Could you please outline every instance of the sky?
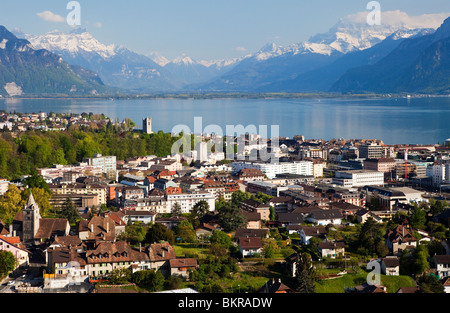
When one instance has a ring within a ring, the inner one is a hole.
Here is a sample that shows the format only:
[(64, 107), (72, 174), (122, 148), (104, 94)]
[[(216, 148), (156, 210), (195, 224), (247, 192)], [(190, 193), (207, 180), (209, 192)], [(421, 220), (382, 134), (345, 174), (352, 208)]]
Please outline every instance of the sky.
[[(102, 43), (121, 45), (141, 54), (148, 54), (155, 52), (172, 59), (184, 54), (198, 60), (226, 59), (243, 56), (255, 52), (268, 43), (273, 42), (280, 45), (286, 45), (307, 40), (313, 35), (328, 31), (339, 19), (351, 14), (364, 11), (371, 12), (367, 8), (368, 0), (206, 0), (79, 0), (81, 17), (81, 27), (85, 28)], [(0, 24), (11, 30), (15, 28), (32, 35), (41, 35), (54, 30), (66, 31), (72, 28), (66, 23), (66, 16), (72, 11), (67, 9), (68, 0), (18, 0), (10, 1), (2, 0), (0, 7)], [(411, 16), (450, 12), (450, 0), (378, 0), (382, 12), (399, 10)]]

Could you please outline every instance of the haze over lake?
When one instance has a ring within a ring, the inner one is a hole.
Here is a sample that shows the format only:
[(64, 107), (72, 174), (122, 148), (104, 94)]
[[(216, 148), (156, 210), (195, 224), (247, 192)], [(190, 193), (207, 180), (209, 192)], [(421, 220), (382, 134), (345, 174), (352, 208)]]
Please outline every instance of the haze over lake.
[(301, 135), (308, 139), (323, 139), (342, 138), (353, 139), (366, 138), (381, 139), (387, 144), (436, 144), (450, 137), (450, 97), (434, 97), (430, 98), (357, 99), (216, 99), (212, 100), (188, 99), (104, 100), (78, 99), (0, 99), (0, 111), (26, 113), (39, 112), (72, 113), (102, 113), (113, 119), (131, 118), (141, 128), (143, 117), (151, 117), (153, 121), (153, 131), (171, 132), (176, 125), (186, 125), (194, 131), (194, 117), (202, 117), (203, 128), (211, 124), (218, 125), (225, 131), (227, 125), (241, 125), (245, 127), (251, 125), (267, 125), (270, 133), (270, 125), (279, 125), (280, 135), (290, 137)]

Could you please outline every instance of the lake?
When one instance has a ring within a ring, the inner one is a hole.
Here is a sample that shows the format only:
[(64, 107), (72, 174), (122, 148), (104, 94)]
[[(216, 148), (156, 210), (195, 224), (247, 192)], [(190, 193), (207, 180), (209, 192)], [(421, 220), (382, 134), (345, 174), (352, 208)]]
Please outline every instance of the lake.
[(359, 99), (228, 99), (201, 100), (167, 99), (127, 100), (57, 99), (0, 99), (0, 110), (25, 113), (39, 112), (84, 113), (103, 113), (113, 119), (131, 118), (140, 128), (144, 117), (151, 117), (154, 131), (162, 130), (169, 133), (177, 125), (185, 125), (194, 131), (194, 117), (202, 117), (203, 129), (208, 125), (218, 125), (225, 131), (226, 125), (242, 125), (246, 127), (250, 125), (267, 125), (270, 133), (270, 125), (279, 125), (279, 136), (293, 137), (295, 135), (302, 135), (309, 139), (327, 139), (338, 138), (355, 139), (366, 138), (381, 139), (387, 144), (435, 144), (450, 138), (450, 97), (429, 97), (431, 98)]

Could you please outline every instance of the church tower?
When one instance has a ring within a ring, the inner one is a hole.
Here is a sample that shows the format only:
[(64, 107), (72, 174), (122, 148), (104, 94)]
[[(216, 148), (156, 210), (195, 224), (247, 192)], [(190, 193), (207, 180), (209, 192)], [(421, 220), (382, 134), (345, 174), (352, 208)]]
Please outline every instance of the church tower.
[(28, 201), (23, 210), (23, 241), (25, 245), (33, 244), (35, 236), (39, 228), (41, 216), (39, 207), (36, 203), (34, 197), (31, 192)]
[(148, 134), (152, 134), (153, 133), (152, 128), (152, 119), (150, 118), (144, 118), (143, 121), (143, 132)]

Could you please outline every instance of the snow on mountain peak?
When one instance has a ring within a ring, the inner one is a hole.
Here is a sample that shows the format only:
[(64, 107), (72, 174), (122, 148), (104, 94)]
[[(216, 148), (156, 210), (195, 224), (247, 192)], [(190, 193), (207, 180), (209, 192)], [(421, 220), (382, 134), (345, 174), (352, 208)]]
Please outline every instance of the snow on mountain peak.
[(116, 53), (116, 45), (105, 45), (100, 42), (84, 29), (76, 29), (68, 33), (56, 31), (50, 32), (44, 35), (38, 36), (27, 35), (26, 39), (30, 41), (36, 49), (45, 49), (51, 51), (65, 51), (74, 54), (84, 51), (89, 52), (94, 52), (105, 58), (113, 57)]

